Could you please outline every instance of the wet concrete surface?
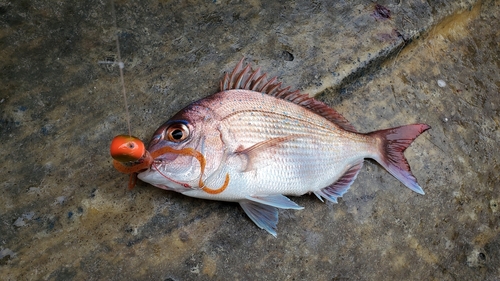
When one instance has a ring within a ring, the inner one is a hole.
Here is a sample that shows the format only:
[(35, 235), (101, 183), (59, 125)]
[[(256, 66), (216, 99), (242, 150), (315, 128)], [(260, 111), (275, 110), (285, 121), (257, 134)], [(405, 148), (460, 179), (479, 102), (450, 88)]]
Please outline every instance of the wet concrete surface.
[[(0, 123), (2, 167), (0, 171), (0, 279), (5, 280), (257, 280), (500, 280), (500, 268), (499, 115), (500, 7), (499, 1), (389, 1), (375, 2), (289, 1), (285, 2), (233, 1), (116, 1), (116, 31), (109, 3), (100, 1), (60, 2), (35, 1), (1, 2), (0, 7)], [(423, 196), (410, 191), (374, 162), (368, 161), (348, 193), (335, 205), (321, 203), (312, 195), (292, 199), (306, 209), (299, 211), (281, 211), (277, 239), (256, 227), (235, 203), (199, 200), (160, 190), (141, 182), (133, 191), (126, 191), (127, 177), (113, 169), (108, 150), (112, 136), (128, 132), (117, 67), (97, 62), (116, 60), (115, 33), (120, 38), (133, 134), (147, 140), (157, 127), (185, 105), (217, 91), (219, 79), (243, 57), (292, 86), (307, 92), (337, 109), (362, 132), (422, 121), (433, 126), (406, 151), (412, 170), (427, 194)]]

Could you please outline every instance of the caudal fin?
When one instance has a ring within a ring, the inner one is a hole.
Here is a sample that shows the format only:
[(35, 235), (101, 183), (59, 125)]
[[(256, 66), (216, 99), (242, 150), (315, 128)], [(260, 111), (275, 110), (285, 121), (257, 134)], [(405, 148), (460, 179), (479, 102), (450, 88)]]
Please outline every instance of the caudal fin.
[(377, 131), (367, 134), (379, 140), (379, 155), (375, 160), (380, 163), (383, 167), (410, 189), (420, 194), (424, 194), (424, 192), (418, 184), (416, 179), (411, 172), (410, 167), (403, 153), (410, 144), (422, 133), (430, 128), (430, 126), (423, 124), (414, 124), (383, 130)]

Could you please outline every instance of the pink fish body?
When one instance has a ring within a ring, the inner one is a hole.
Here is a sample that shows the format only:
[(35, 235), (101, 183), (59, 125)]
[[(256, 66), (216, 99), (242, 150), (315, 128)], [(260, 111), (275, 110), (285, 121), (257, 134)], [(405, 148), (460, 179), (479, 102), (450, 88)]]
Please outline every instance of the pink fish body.
[(252, 71), (249, 65), (242, 67), (243, 59), (230, 75), (226, 74), (221, 83), (221, 91), (191, 104), (179, 112), (156, 131), (148, 147), (149, 152), (164, 150), (148, 169), (139, 173), (138, 178), (159, 188), (176, 191), (188, 196), (205, 199), (239, 202), (246, 214), (259, 226), (275, 236), (278, 219), (278, 209), (303, 209), (284, 195), (298, 196), (312, 192), (321, 200), (325, 199), (334, 202), (346, 192), (361, 169), (365, 158), (374, 159), (405, 185), (417, 193), (424, 194), (411, 172), (403, 153), (413, 140), (430, 127), (424, 124), (414, 124), (365, 134), (357, 132), (344, 117), (328, 106), (305, 95), (282, 87), (274, 78), (267, 80), (265, 75), (260, 75), (260, 70)]

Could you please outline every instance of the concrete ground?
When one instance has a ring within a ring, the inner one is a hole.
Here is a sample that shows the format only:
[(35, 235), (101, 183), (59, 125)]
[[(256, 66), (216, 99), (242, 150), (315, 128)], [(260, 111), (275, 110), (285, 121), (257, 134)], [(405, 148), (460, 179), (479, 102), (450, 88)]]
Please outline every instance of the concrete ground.
[[(500, 120), (500, 3), (496, 1), (278, 1), (116, 1), (116, 29), (109, 1), (0, 1), (0, 134), (2, 138), (0, 180), (0, 280), (440, 280), (500, 280), (500, 152), (498, 148)], [(321, 203), (312, 195), (292, 199), (306, 209), (281, 211), (277, 239), (256, 227), (235, 203), (200, 200), (164, 191), (143, 183), (128, 192), (127, 177), (112, 168), (108, 144), (115, 135), (128, 132), (117, 67), (100, 61), (116, 61), (115, 33), (120, 40), (133, 134), (147, 141), (156, 128), (184, 106), (217, 91), (219, 79), (243, 57), (287, 84), (307, 92), (337, 109), (362, 133), (420, 121), (433, 126), (405, 152), (413, 171), (426, 193), (423, 197), (406, 188), (375, 162), (368, 161), (347, 194), (336, 205)]]

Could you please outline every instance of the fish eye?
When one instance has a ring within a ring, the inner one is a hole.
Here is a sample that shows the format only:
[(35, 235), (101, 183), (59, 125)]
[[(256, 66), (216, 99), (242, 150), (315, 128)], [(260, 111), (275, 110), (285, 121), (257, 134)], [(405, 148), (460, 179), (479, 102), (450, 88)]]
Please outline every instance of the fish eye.
[(185, 124), (181, 123), (175, 123), (171, 125), (166, 129), (166, 135), (169, 141), (175, 142), (179, 142), (184, 140), (189, 137), (190, 131), (189, 133), (189, 129)]

